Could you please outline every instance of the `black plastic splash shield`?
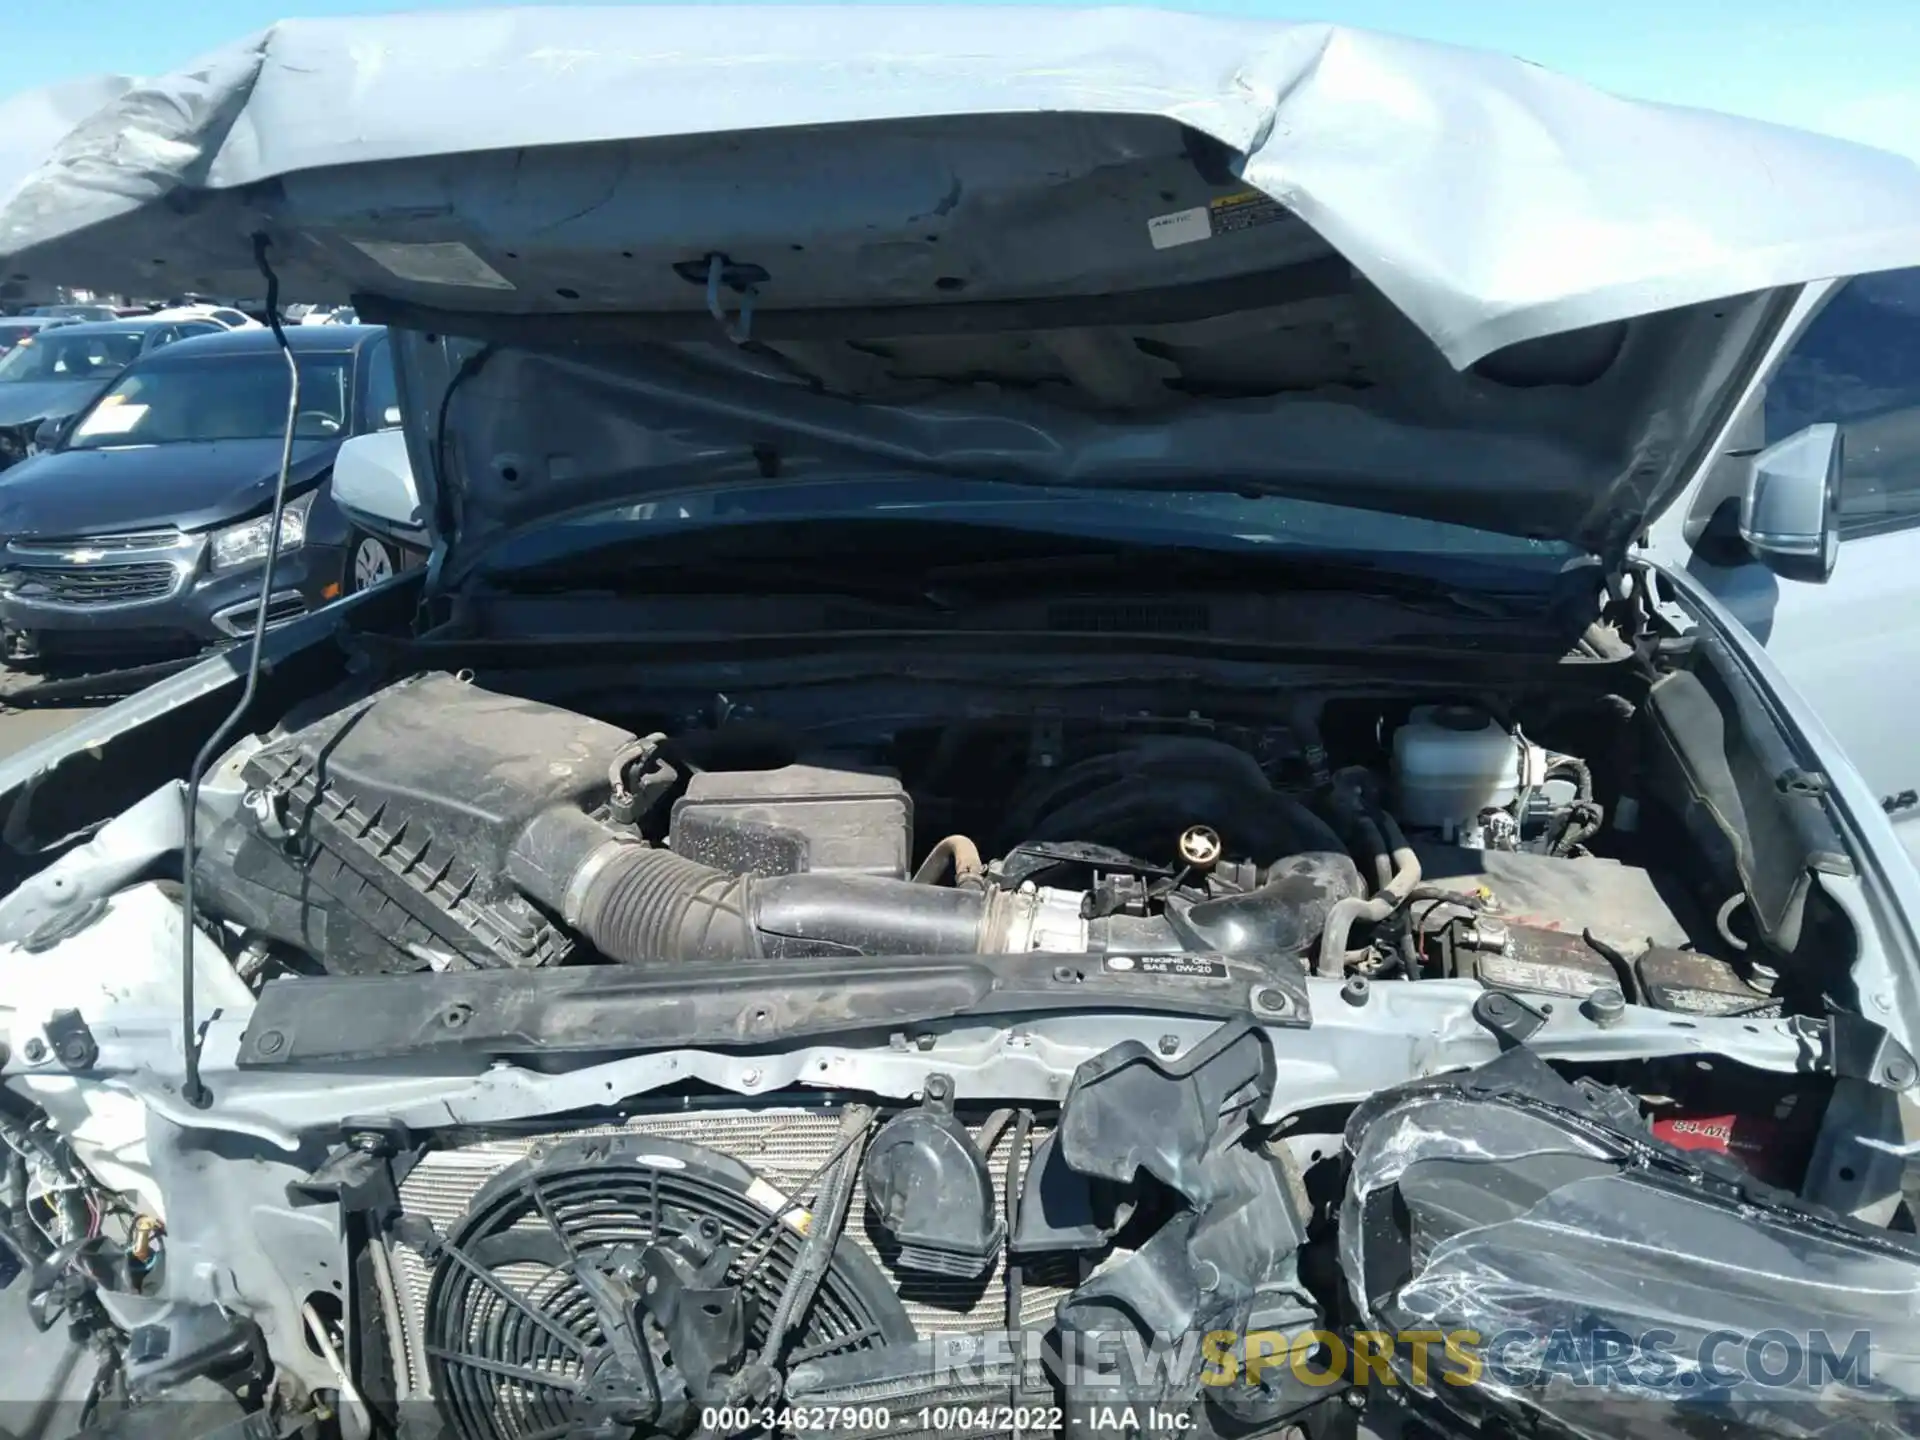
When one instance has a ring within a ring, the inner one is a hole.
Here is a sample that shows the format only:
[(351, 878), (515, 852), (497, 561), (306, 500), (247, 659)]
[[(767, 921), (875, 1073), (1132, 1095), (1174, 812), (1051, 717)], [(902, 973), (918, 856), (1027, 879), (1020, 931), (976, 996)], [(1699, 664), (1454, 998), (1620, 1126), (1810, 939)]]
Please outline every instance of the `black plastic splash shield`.
[(1031, 953), (944, 958), (879, 956), (743, 962), (726, 966), (594, 966), (541, 971), (497, 971), (284, 979), (267, 984), (251, 1016), (237, 1060), (241, 1068), (370, 1061), (440, 1053), (495, 1056), (766, 1043), (953, 1018), (1117, 1009), (1294, 1027), (1311, 1024), (1306, 982), (1295, 959), (1204, 956), (1206, 973), (1165, 974), (1103, 965), (1101, 956)]

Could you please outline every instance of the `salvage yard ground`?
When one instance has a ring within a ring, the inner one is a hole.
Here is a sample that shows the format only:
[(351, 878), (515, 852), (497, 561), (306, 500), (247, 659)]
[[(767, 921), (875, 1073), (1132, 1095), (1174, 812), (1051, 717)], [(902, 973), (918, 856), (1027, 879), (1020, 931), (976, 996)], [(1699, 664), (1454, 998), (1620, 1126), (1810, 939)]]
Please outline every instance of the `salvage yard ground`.
[(33, 678), (0, 668), (0, 708), (0, 733), (0, 758), (10, 755), (26, 746), (62, 729), (94, 706), (17, 709), (6, 706), (6, 696), (19, 685), (31, 682)]

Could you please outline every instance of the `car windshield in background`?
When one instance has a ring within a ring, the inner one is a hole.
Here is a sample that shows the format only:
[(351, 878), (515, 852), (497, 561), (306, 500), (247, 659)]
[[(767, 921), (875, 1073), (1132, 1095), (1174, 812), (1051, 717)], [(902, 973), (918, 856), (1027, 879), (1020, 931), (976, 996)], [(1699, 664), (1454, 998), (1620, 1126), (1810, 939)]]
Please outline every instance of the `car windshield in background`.
[[(121, 378), (76, 424), (67, 449), (87, 449), (123, 445), (190, 443), (274, 438), (284, 434), (289, 400), (289, 378), (284, 358), (277, 350), (246, 354), (158, 359)], [(341, 352), (300, 358), (300, 411), (295, 434), (306, 439), (330, 439), (345, 433), (351, 357)]]
[(20, 340), (0, 361), (0, 383), (104, 380), (116, 374), (138, 356), (143, 338), (139, 332), (63, 334), (61, 328), (50, 328)]

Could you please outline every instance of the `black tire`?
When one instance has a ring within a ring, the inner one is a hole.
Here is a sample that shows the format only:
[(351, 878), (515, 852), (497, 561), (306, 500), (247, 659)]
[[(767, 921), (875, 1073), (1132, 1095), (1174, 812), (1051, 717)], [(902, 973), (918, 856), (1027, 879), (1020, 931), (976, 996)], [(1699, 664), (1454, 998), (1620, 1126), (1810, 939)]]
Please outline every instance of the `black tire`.
[(356, 529), (349, 537), (343, 587), (344, 594), (356, 594), (399, 573), (402, 568), (402, 559), (399, 549), (389, 541)]

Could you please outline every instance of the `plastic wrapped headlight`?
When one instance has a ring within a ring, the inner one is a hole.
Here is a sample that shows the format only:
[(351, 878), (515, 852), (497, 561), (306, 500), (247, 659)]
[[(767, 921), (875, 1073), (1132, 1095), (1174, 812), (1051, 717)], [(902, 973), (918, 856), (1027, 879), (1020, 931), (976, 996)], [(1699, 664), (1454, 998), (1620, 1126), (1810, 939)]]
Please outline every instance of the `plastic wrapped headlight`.
[[(261, 517), (215, 531), (211, 539), (211, 560), (214, 570), (227, 570), (263, 561), (267, 554), (270, 516)], [(304, 545), (306, 517), (317, 492), (310, 491), (304, 495), (288, 502), (282, 512), (280, 528), (280, 548), (283, 555)]]

